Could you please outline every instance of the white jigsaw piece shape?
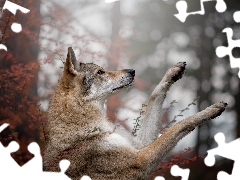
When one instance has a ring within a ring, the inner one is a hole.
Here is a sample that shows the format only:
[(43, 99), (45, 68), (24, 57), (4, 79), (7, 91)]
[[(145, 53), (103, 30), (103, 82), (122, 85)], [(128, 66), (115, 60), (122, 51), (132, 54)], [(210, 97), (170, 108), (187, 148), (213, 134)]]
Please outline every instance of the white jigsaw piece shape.
[(235, 21), (235, 22), (240, 23), (240, 11), (236, 11), (233, 16)]
[(157, 176), (157, 178), (156, 176), (154, 180), (165, 180), (165, 178), (161, 176)]
[(221, 171), (218, 173), (217, 178), (219, 180), (239, 180), (240, 174), (240, 170), (239, 172), (240, 166), (240, 158), (239, 154), (240, 144), (240, 139), (237, 139), (229, 143), (225, 143), (225, 136), (223, 133), (219, 133), (214, 136), (214, 138), (218, 145), (218, 147), (208, 151), (207, 150), (208, 154), (204, 160), (205, 164), (208, 166), (213, 166), (215, 163), (215, 155), (218, 155), (235, 161), (232, 172), (232, 173), (230, 176), (228, 173)]
[(1, 160), (0, 166), (1, 174), (0, 172), (0, 177), (9, 177), (6, 175), (10, 175), (9, 179), (13, 174), (12, 172), (14, 169), (14, 174), (20, 174), (17, 171), (19, 167), (19, 166), (11, 156), (10, 153), (15, 152), (19, 149), (19, 145), (15, 142), (11, 142), (8, 147), (4, 148), (4, 147), (0, 142), (0, 162)]
[(181, 22), (185, 22), (187, 17), (190, 15), (194, 15), (197, 14), (201, 15), (205, 14), (205, 9), (203, 3), (205, 2), (212, 1), (216, 1), (216, 5), (215, 7), (217, 11), (221, 13), (226, 11), (227, 7), (225, 2), (223, 1), (225, 0), (200, 0), (201, 8), (201, 10), (200, 11), (190, 12), (188, 14), (187, 9), (188, 7), (186, 1), (182, 0), (176, 3), (176, 9), (178, 10), (178, 14), (173, 15), (181, 21)]
[[(18, 174), (19, 174), (19, 166), (11, 156), (10, 153), (15, 152), (19, 149), (19, 145), (14, 141), (13, 141), (5, 148), (0, 142), (0, 171), (1, 169), (0, 176), (1, 180), (2, 178), (5, 179), (4, 177), (7, 177), (7, 179), (17, 179), (13, 177)], [(5, 128), (9, 126), (9, 124), (2, 124), (4, 125), (0, 126), (0, 132), (2, 132)]]
[[(233, 48), (238, 47), (240, 47), (240, 39), (236, 40), (233, 40), (233, 32), (232, 28), (226, 28), (222, 30), (224, 31), (222, 32), (226, 33), (228, 42), (228, 47), (221, 46), (216, 49), (216, 55), (220, 58), (221, 58), (228, 55), (230, 60), (230, 64), (231, 68), (239, 68), (238, 78), (239, 77), (240, 79), (240, 58), (234, 58), (232, 54), (232, 52)], [(240, 11), (236, 11), (233, 16), (235, 21), (236, 22), (240, 22)]]
[[(190, 172), (190, 170), (188, 169), (183, 169), (178, 166), (178, 165), (174, 165), (171, 167), (171, 171), (170, 171), (173, 176), (180, 176), (183, 178), (180, 180), (188, 180)], [(157, 177), (153, 180), (164, 180), (166, 179), (160, 176)]]
[(174, 176), (180, 176), (183, 178), (180, 180), (188, 180), (190, 171), (189, 169), (183, 169), (181, 168), (177, 165), (173, 165), (171, 169), (171, 174)]
[[(70, 162), (67, 160), (62, 160), (59, 164), (61, 171), (60, 173), (56, 172), (43, 172), (42, 165), (42, 158), (40, 153), (40, 149), (39, 145), (35, 142), (30, 143), (28, 147), (29, 152), (31, 152), (34, 156), (31, 160), (21, 167), (17, 164), (15, 160), (11, 157), (10, 153), (15, 152), (19, 149), (19, 145), (17, 142), (13, 141), (5, 148), (0, 142), (0, 179), (4, 179), (13, 180), (18, 179), (33, 180), (31, 179), (40, 180), (44, 179), (49, 180), (55, 179), (62, 180), (70, 180), (70, 179), (66, 174), (65, 176), (65, 172), (70, 165)], [(8, 124), (4, 124), (0, 126), (0, 133), (7, 127), (10, 125)], [(92, 179), (88, 176), (84, 176), (80, 179), (83, 180), (90, 180)]]
[[(15, 15), (16, 15), (17, 10), (19, 10), (23, 13), (27, 13), (31, 11), (30, 10), (21, 6), (11, 2), (7, 0), (6, 1), (2, 9), (2, 11), (6, 9), (7, 9), (12, 13)], [(22, 31), (22, 27), (21, 24), (17, 23), (13, 23), (11, 27), (12, 31), (16, 33), (18, 33)], [(7, 47), (3, 44), (0, 44), (0, 49), (2, 49), (6, 51), (7, 51)]]
[(23, 13), (27, 13), (31, 11), (30, 10), (21, 6), (11, 2), (7, 0), (6, 1), (2, 9), (5, 10), (3, 9), (8, 9), (9, 11), (15, 15), (16, 15), (17, 10), (19, 10)]

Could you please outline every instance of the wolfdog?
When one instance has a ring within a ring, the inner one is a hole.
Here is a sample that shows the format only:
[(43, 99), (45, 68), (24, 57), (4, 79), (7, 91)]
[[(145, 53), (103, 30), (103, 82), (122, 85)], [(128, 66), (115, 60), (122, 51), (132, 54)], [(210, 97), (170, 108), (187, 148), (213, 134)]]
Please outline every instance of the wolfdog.
[(227, 104), (223, 102), (216, 103), (202, 111), (177, 123), (165, 133), (159, 137), (160, 119), (164, 112), (162, 105), (168, 91), (172, 84), (181, 78), (185, 71), (186, 63), (179, 63), (169, 69), (161, 81), (154, 90), (151, 95), (148, 102), (145, 115), (140, 128), (136, 137), (124, 130), (116, 128), (114, 124), (110, 122), (106, 116), (106, 110), (103, 105), (108, 97), (122, 90), (130, 87), (134, 82), (135, 71), (131, 69), (126, 69), (115, 71), (108, 71), (99, 66), (92, 63), (80, 63), (76, 59), (73, 49), (70, 46), (64, 68), (63, 73), (59, 81), (55, 92), (52, 97), (48, 112), (47, 122), (48, 136), (44, 156), (44, 170), (58, 170), (59, 157), (66, 157), (71, 163), (66, 173), (70, 178), (78, 180), (84, 175), (88, 175), (94, 180), (144, 180), (148, 178), (162, 159), (177, 143), (181, 139), (196, 127), (218, 116), (224, 111)]

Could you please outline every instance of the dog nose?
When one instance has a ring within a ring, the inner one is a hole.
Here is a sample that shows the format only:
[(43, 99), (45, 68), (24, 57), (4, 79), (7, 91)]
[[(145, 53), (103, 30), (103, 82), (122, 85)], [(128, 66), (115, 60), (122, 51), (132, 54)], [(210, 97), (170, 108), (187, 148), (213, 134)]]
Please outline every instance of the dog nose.
[(131, 69), (125, 69), (124, 71), (131, 74), (133, 76), (135, 76), (135, 70)]

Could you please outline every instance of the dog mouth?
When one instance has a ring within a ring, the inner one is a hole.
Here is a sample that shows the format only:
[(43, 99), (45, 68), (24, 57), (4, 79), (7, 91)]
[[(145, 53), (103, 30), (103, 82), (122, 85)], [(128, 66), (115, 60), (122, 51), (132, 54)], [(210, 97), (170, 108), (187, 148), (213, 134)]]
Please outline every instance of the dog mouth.
[(112, 89), (112, 91), (114, 91), (124, 88), (131, 86), (133, 82), (133, 78), (131, 81), (132, 82), (130, 82), (127, 84), (120, 86), (116, 88)]

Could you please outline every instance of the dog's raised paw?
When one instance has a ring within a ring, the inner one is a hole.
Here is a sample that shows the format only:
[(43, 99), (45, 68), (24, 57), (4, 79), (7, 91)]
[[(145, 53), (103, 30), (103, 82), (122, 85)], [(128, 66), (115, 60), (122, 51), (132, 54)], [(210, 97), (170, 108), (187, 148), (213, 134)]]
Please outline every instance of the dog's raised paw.
[(221, 114), (225, 109), (228, 104), (222, 101), (223, 102), (220, 102), (216, 103), (209, 107), (207, 108), (211, 108), (217, 111), (216, 112), (212, 117), (211, 115), (211, 119), (213, 119), (221, 115)]
[(180, 62), (178, 63), (174, 66), (171, 68), (170, 69), (167, 73), (170, 77), (169, 77), (171, 82), (173, 83), (182, 78), (183, 74), (184, 74), (186, 69), (186, 64), (187, 66), (186, 62)]
[(181, 62), (177, 63), (174, 67), (177, 67), (176, 71), (176, 75), (172, 77), (174, 78), (172, 79), (176, 78), (175, 82), (176, 81), (180, 79), (181, 78), (182, 78), (183, 75), (186, 71), (186, 64), (187, 66), (186, 62)]

